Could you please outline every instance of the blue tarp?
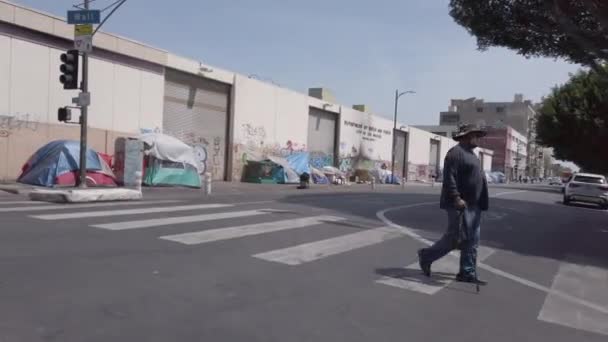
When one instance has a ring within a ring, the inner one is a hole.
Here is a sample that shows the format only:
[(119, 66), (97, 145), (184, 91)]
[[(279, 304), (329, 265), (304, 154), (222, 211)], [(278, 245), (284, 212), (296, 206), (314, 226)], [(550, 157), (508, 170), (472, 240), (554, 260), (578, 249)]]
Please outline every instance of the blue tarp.
[(295, 152), (285, 157), (291, 168), (299, 175), (306, 173), (311, 173), (309, 162), (309, 152)]
[[(27, 163), (23, 174), (19, 177), (18, 181), (25, 184), (45, 186), (49, 187), (55, 185), (55, 179), (62, 174), (78, 170), (79, 164), (80, 142), (76, 141), (62, 140), (58, 140), (49, 143), (42, 147), (32, 155)], [(87, 149), (86, 158), (87, 171), (103, 171), (102, 162), (98, 154), (93, 149)]]

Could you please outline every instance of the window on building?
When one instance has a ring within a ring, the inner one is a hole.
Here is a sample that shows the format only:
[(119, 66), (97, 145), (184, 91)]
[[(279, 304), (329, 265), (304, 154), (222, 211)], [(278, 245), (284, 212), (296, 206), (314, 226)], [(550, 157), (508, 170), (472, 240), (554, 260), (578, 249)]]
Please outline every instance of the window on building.
[(499, 113), (503, 113), (504, 111), (504, 107), (496, 107), (496, 112)]
[(476, 108), (478, 113), (482, 113), (483, 111), (483, 107), (478, 107)]

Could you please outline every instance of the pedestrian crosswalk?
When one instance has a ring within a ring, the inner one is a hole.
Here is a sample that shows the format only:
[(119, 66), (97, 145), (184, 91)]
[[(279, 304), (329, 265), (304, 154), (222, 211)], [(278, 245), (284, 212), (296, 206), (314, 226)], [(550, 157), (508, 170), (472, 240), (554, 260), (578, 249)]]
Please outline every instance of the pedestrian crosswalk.
[[(47, 223), (56, 222), (71, 222), (84, 223), (85, 228), (105, 230), (112, 234), (118, 234), (122, 231), (150, 231), (155, 239), (186, 248), (205, 248), (208, 244), (227, 242), (254, 236), (265, 237), (274, 233), (343, 227), (356, 228), (356, 231), (344, 232), (337, 236), (291, 245), (276, 246), (276, 250), (255, 250), (249, 257), (275, 264), (296, 267), (373, 246), (404, 236), (402, 232), (390, 226), (363, 226), (349, 222), (350, 218), (314, 212), (298, 213), (265, 203), (259, 208), (262, 204), (226, 203), (187, 203), (177, 200), (157, 200), (149, 201), (61, 205), (26, 201), (0, 201), (0, 213), (21, 213), (34, 220)], [(608, 272), (603, 269), (563, 263), (543, 304), (539, 309), (538, 320), (608, 335), (608, 313), (591, 309), (588, 305), (578, 306), (570, 300), (564, 300), (563, 293), (574, 293), (571, 297), (584, 299), (588, 302), (601, 298), (600, 308), (608, 307), (608, 299), (605, 290), (608, 286)], [(373, 281), (387, 289), (404, 290), (433, 296), (454, 282), (454, 274), (459, 268), (457, 254), (442, 259), (433, 264), (433, 278), (423, 277), (416, 261), (400, 269), (398, 273), (378, 277)], [(494, 249), (482, 247), (478, 250), (480, 263), (495, 253)], [(174, 228), (180, 231), (170, 233), (166, 230)]]
[(226, 240), (274, 232), (299, 228), (303, 228), (328, 222), (334, 222), (344, 220), (343, 218), (330, 216), (316, 216), (314, 217), (307, 217), (303, 218), (260, 223), (233, 227), (213, 229), (190, 233), (162, 236), (160, 238), (165, 240), (172, 241), (188, 245), (194, 245), (217, 241)]

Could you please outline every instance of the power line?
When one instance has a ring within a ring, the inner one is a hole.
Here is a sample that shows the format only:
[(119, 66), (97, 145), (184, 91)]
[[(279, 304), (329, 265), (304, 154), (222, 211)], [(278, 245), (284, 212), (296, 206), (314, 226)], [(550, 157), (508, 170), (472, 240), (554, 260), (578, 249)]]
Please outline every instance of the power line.
[(103, 12), (109, 9), (117, 4), (123, 0), (118, 0), (114, 2), (110, 5), (102, 9), (101, 8), (101, 12)]
[[(73, 5), (74, 8), (83, 9), (85, 9), (80, 6), (82, 6), (86, 3), (84, 2), (76, 5)], [(92, 3), (96, 1), (98, 0), (90, 0), (87, 2)]]

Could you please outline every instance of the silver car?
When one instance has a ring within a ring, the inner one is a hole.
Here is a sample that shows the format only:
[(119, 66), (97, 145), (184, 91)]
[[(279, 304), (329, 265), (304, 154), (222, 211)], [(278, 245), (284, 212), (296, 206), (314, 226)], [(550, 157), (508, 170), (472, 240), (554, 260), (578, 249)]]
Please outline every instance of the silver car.
[(605, 177), (601, 175), (585, 173), (576, 173), (573, 177), (565, 186), (564, 189), (563, 203), (568, 204), (571, 202), (577, 202), (594, 203), (599, 205), (604, 209), (608, 209), (608, 185)]

